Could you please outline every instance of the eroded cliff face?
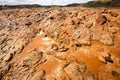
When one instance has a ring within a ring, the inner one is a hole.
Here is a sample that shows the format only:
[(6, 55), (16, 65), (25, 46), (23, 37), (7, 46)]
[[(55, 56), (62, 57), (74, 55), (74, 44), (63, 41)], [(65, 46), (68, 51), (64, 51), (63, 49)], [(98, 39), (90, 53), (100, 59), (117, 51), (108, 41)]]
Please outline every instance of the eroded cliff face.
[(120, 78), (120, 21), (120, 9), (116, 9), (94, 8), (72, 7), (62, 7), (46, 8), (42, 8), (21, 9), (17, 9), (1, 10), (0, 13), (0, 79), (5, 80), (119, 80)]

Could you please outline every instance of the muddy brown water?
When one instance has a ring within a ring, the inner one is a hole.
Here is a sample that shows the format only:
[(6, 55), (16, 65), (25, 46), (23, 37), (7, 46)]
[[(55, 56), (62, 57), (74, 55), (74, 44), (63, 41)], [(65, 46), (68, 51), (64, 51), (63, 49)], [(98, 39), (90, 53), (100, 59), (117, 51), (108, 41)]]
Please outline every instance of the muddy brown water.
[[(80, 61), (84, 62), (87, 66), (87, 69), (92, 72), (96, 74), (99, 72), (99, 68), (102, 64), (103, 66), (103, 64), (96, 56), (92, 55), (92, 52), (89, 56), (88, 54), (90, 53), (86, 53), (80, 50), (76, 50), (78, 51), (73, 52), (75, 51), (69, 51), (69, 57), (71, 60)], [(11, 62), (13, 63), (21, 60), (24, 59), (27, 54), (27, 52), (33, 50), (35, 48), (39, 49), (37, 50), (43, 50), (45, 51), (51, 46), (48, 44), (52, 43), (52, 40), (47, 40), (47, 38), (46, 38), (41, 35), (37, 35), (36, 37), (32, 39), (32, 42), (31, 42), (24, 48), (22, 52), (14, 57)], [(43, 64), (38, 65), (36, 69), (38, 71), (44, 70), (46, 71), (46, 75), (47, 75), (53, 72), (58, 67), (60, 63), (59, 62), (56, 58), (51, 56), (48, 60), (46, 60), (48, 61)]]
[[(46, 37), (43, 37), (43, 35), (37, 35), (36, 37), (32, 39), (32, 42), (31, 42), (25, 47), (21, 53), (16, 55), (11, 61), (10, 63), (14, 63), (18, 62), (26, 57), (28, 52), (36, 48), (36, 49), (40, 50), (45, 51), (50, 47), (50, 45), (53, 41)], [(45, 70), (47, 74), (50, 74), (53, 70), (54, 72), (54, 70), (57, 66), (59, 63), (54, 57), (52, 57), (44, 64), (39, 65), (36, 69), (38, 71), (36, 72), (43, 70)]]
[(24, 58), (25, 58), (25, 57), (29, 51), (30, 51), (36, 48), (36, 49), (44, 51), (49, 47), (49, 43), (48, 45), (46, 44), (45, 43), (43, 40), (44, 37), (41, 35), (37, 35), (36, 37), (32, 39), (32, 42), (31, 42), (25, 47), (21, 53), (16, 55), (12, 60), (11, 63), (14, 62), (19, 61)]
[(69, 58), (70, 58), (75, 61), (79, 61), (77, 62), (81, 61), (86, 64), (87, 68), (87, 70), (93, 72), (94, 74), (98, 74), (99, 70), (99, 67), (104, 64), (95, 56), (88, 53), (85, 53), (79, 50), (73, 53), (71, 53), (69, 54)]
[(46, 76), (50, 74), (55, 71), (58, 66), (59, 66), (59, 62), (55, 57), (51, 57), (48, 61), (43, 64), (42, 64), (36, 67), (38, 68), (36, 68), (37, 72), (38, 72), (42, 70), (45, 70), (46, 72)]

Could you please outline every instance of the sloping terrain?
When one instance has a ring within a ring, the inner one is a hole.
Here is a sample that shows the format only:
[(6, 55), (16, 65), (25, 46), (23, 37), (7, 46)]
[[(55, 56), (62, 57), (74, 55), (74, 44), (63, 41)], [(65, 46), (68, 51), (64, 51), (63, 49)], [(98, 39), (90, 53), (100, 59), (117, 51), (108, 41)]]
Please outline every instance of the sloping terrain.
[(33, 8), (11, 9), (6, 9), (0, 11), (0, 79), (3, 80), (120, 80), (120, 23), (120, 9), (95, 8), (73, 7), (58, 7), (46, 8), (41, 7), (37, 8)]
[(89, 7), (105, 7), (118, 8), (120, 7), (120, 1), (118, 0), (91, 0), (93, 1), (89, 1), (89, 2), (84, 4), (84, 6)]

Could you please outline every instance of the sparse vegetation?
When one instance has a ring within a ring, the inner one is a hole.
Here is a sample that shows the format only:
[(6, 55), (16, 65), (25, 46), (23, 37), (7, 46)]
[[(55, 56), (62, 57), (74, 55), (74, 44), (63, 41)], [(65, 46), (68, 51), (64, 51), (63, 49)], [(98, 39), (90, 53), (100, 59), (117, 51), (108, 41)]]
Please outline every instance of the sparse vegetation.
[(87, 3), (84, 4), (85, 7), (120, 7), (120, 0), (97, 0), (95, 1), (91, 1)]

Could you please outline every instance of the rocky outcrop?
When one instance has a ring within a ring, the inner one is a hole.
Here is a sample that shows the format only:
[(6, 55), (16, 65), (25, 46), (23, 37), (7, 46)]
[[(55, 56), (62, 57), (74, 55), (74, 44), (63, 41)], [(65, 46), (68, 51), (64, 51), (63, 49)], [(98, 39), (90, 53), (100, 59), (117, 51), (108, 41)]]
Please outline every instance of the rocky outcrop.
[(75, 80), (84, 80), (83, 74), (84, 74), (86, 70), (86, 66), (82, 63), (72, 63), (70, 64), (64, 69), (65, 71), (72, 80), (74, 79)]
[[(0, 13), (0, 79), (7, 80), (45, 80), (43, 79), (52, 80), (109, 80), (119, 80), (119, 73), (120, 60), (119, 56), (120, 48), (119, 50), (120, 40), (120, 9), (91, 8), (75, 7), (53, 7), (49, 8), (41, 7), (39, 8), (19, 9), (15, 9), (1, 10)], [(52, 42), (46, 42), (50, 40)], [(35, 42), (39, 42), (36, 45)]]
[(43, 80), (44, 74), (45, 76), (45, 71), (41, 71), (41, 72), (36, 73), (32, 78), (31, 80)]

